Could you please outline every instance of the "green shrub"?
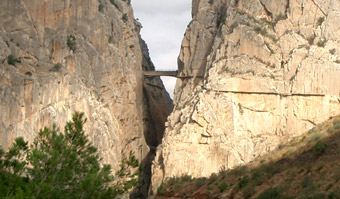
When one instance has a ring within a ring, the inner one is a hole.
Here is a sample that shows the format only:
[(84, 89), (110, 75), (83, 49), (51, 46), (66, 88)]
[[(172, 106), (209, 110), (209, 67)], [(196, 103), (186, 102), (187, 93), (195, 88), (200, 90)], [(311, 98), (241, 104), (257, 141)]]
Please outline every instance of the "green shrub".
[(313, 35), (309, 37), (308, 36), (307, 40), (310, 45), (313, 45), (314, 43), (314, 41), (316, 37), (317, 36)]
[(219, 185), (220, 192), (221, 192), (225, 191), (228, 187), (228, 184), (224, 181), (222, 181)]
[(68, 46), (70, 50), (75, 51), (76, 49), (76, 39), (74, 35), (68, 35), (67, 38), (67, 46)]
[(131, 4), (131, 0), (124, 0), (129, 6)]
[(181, 181), (186, 182), (191, 182), (193, 180), (192, 176), (186, 174), (181, 177)]
[(159, 195), (163, 196), (165, 192), (164, 187), (164, 186), (162, 183), (157, 189), (157, 195)]
[(172, 177), (170, 178), (166, 181), (166, 185), (169, 186), (175, 185), (176, 184), (180, 182), (180, 179), (176, 177)]
[(265, 164), (260, 167), (254, 171), (251, 177), (252, 180), (255, 185), (259, 185), (263, 183), (264, 181), (280, 171), (280, 168), (275, 166), (273, 163), (268, 163), (270, 164)]
[(325, 19), (324, 17), (319, 17), (321, 18), (318, 18), (317, 22), (317, 26), (321, 26)]
[(14, 57), (14, 55), (10, 54), (10, 56), (9, 54), (7, 58), (7, 62), (10, 66), (11, 65), (15, 66), (16, 63), (20, 63), (21, 61), (21, 60)]
[(317, 43), (317, 46), (320, 47), (325, 47), (325, 46), (327, 42), (327, 40), (325, 39), (321, 40), (320, 39)]
[(197, 189), (204, 185), (207, 179), (208, 178), (202, 177), (195, 180), (195, 185), (196, 189)]
[(333, 56), (336, 52), (336, 49), (334, 48), (332, 49), (330, 49), (329, 51)]
[(340, 199), (340, 190), (337, 190), (332, 192), (328, 195), (328, 199)]
[(244, 199), (248, 199), (252, 197), (251, 196), (255, 193), (254, 186), (252, 185), (248, 186), (247, 186), (243, 189), (242, 194)]
[(218, 177), (216, 173), (212, 173), (208, 180), (208, 184), (212, 184), (214, 182), (218, 179)]
[(247, 166), (243, 165), (245, 166), (239, 166), (233, 169), (229, 172), (230, 175), (239, 176), (245, 175), (248, 171), (249, 171)]
[(308, 131), (309, 134), (314, 133), (316, 132), (316, 128), (314, 127)]
[(98, 7), (98, 11), (101, 12), (103, 12), (104, 8), (104, 5), (101, 3), (99, 3)]
[(129, 21), (128, 20), (128, 16), (125, 12), (122, 17), (122, 20), (125, 22)]
[(281, 14), (277, 16), (275, 20), (275, 23), (279, 22), (281, 20), (285, 20), (289, 17), (285, 14)]
[(301, 199), (325, 199), (327, 198), (326, 194), (322, 193), (310, 193), (312, 194), (307, 194), (300, 197), (298, 198)]
[(273, 188), (269, 188), (262, 192), (257, 198), (258, 199), (277, 199), (284, 198), (281, 195), (281, 190), (279, 188), (275, 187)]
[(249, 177), (247, 176), (243, 176), (245, 177), (239, 178), (238, 184), (236, 185), (237, 187), (237, 189), (241, 189), (248, 185), (249, 181)]
[(320, 140), (321, 136), (317, 134), (315, 136), (314, 134), (310, 140), (310, 142), (314, 142)]
[(253, 73), (251, 74), (255, 75), (255, 71), (251, 69), (247, 70), (247, 73)]
[(319, 141), (315, 144), (315, 145), (313, 149), (314, 154), (318, 156), (324, 153), (326, 148), (326, 146), (323, 142)]
[(53, 72), (57, 72), (60, 71), (61, 67), (62, 69), (62, 64), (60, 63), (56, 63), (55, 65), (54, 63), (53, 69), (52, 67), (49, 71)]
[(315, 188), (313, 181), (311, 176), (305, 176), (302, 181), (301, 183), (302, 187), (303, 188), (308, 189), (310, 190)]
[(119, 9), (118, 4), (114, 1), (116, 0), (110, 0), (110, 3), (113, 5), (118, 9)]

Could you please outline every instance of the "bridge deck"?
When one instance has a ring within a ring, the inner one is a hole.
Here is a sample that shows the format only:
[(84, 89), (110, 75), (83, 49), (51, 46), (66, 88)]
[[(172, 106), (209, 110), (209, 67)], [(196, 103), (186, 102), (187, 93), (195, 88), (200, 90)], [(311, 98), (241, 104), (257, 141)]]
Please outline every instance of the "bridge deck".
[(144, 76), (147, 77), (154, 77), (167, 76), (174, 77), (182, 79), (197, 78), (203, 78), (205, 77), (201, 75), (197, 75), (193, 76), (194, 75), (179, 76), (178, 71), (143, 71)]
[(145, 77), (146, 76), (152, 77), (161, 76), (168, 76), (177, 77), (178, 71), (143, 71)]

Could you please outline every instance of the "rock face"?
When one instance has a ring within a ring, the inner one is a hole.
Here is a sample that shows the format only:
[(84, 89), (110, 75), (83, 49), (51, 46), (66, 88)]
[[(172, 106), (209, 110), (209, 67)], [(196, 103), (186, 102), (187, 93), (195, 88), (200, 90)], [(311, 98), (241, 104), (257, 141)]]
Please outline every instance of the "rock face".
[(105, 163), (110, 163), (115, 170), (122, 157), (132, 149), (140, 160), (145, 159), (150, 151), (149, 146), (154, 151), (160, 141), (167, 115), (172, 111), (172, 103), (159, 78), (148, 79), (144, 80), (143, 70), (154, 70), (146, 46), (140, 38), (139, 31), (141, 25), (135, 21), (129, 1), (115, 0), (46, 0), (42, 1), (30, 0), (2, 0), (0, 6), (0, 143), (6, 150), (17, 136), (22, 136), (31, 141), (35, 136), (39, 129), (45, 126), (50, 126), (55, 123), (62, 127), (70, 119), (74, 111), (83, 111), (88, 119), (86, 127), (90, 137), (102, 156)]
[(272, 150), (332, 116), (340, 114), (340, 40), (338, 36), (340, 32), (340, 2), (329, 0), (213, 0), (193, 0), (193, 19), (188, 28), (184, 37), (179, 58), (179, 73), (182, 77), (177, 80), (174, 99), (174, 111), (169, 117), (163, 141), (157, 150), (157, 155), (153, 164), (152, 191), (155, 191), (165, 178), (187, 174), (194, 176), (208, 176), (222, 168), (231, 168), (251, 161), (255, 158)]

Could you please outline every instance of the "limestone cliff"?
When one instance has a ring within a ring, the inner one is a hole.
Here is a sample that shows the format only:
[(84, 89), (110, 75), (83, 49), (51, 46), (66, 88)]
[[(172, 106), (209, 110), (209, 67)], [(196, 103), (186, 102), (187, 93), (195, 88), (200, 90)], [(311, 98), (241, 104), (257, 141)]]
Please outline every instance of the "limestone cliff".
[(110, 163), (115, 170), (123, 155), (133, 150), (139, 159), (147, 158), (150, 148), (154, 151), (160, 141), (167, 115), (171, 112), (172, 103), (159, 78), (144, 80), (143, 70), (154, 70), (153, 66), (148, 55), (148, 51), (139, 34), (140, 24), (134, 20), (130, 1), (120, 0), (46, 0), (42, 1), (30, 0), (1, 0), (0, 5), (0, 143), (6, 149), (12, 144), (15, 137), (22, 136), (29, 140), (33, 139), (40, 128), (50, 126), (54, 123), (62, 127), (75, 111), (83, 111), (88, 119), (85, 127), (90, 137), (102, 156), (105, 163)]
[(194, 176), (208, 176), (213, 172), (218, 172), (220, 168), (231, 168), (251, 161), (255, 158), (268, 152), (308, 129), (336, 114), (340, 114), (340, 40), (338, 36), (340, 32), (340, 2), (331, 0), (193, 0), (192, 13), (193, 18), (188, 27), (182, 43), (178, 64), (180, 77), (177, 81), (174, 99), (174, 111), (169, 118), (163, 141), (157, 150), (157, 155), (153, 165), (153, 190), (155, 190), (165, 178), (186, 174)]

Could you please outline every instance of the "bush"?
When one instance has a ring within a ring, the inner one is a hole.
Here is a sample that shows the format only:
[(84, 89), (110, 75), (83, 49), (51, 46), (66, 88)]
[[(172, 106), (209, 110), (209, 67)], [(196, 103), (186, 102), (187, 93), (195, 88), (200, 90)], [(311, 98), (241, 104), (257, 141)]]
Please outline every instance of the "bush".
[(61, 67), (62, 69), (62, 64), (61, 63), (57, 63), (55, 64), (54, 64), (53, 68), (48, 71), (52, 72), (56, 72), (60, 71)]
[(195, 180), (195, 185), (196, 189), (197, 189), (204, 185), (207, 179), (208, 178), (202, 177)]
[(313, 193), (311, 194), (307, 194), (300, 197), (298, 198), (303, 199), (325, 199), (327, 198), (326, 194), (322, 193)]
[(317, 26), (321, 26), (325, 19), (324, 17), (319, 17), (317, 21)]
[(320, 40), (317, 42), (317, 46), (320, 47), (325, 47), (325, 46), (327, 42), (327, 40), (323, 39), (324, 40)]
[(248, 199), (252, 197), (251, 196), (255, 193), (254, 186), (246, 186), (243, 191), (242, 194), (244, 199)]
[(328, 51), (333, 55), (336, 53), (336, 49), (334, 48)]
[(10, 66), (11, 65), (15, 66), (16, 63), (20, 63), (21, 61), (22, 60), (15, 58), (11, 53), (10, 56), (9, 54), (7, 58), (7, 62)]
[(280, 192), (279, 188), (275, 187), (273, 188), (269, 188), (262, 192), (257, 199), (279, 199), (284, 197), (281, 197), (281, 190)]
[(307, 40), (310, 45), (313, 45), (314, 43), (314, 41), (316, 37), (317, 36), (313, 35), (309, 37), (308, 36)]
[(68, 35), (67, 38), (67, 46), (68, 46), (70, 50), (75, 51), (76, 49), (76, 39), (74, 35)]
[(314, 184), (312, 180), (312, 177), (311, 176), (308, 176), (304, 177), (301, 184), (303, 189), (304, 188), (314, 189), (315, 185), (314, 187)]
[(272, 176), (280, 171), (280, 167), (275, 166), (275, 164), (273, 163), (267, 163), (269, 164), (264, 164), (260, 166), (262, 167), (257, 168), (253, 173), (251, 177), (252, 180), (255, 185), (259, 185), (263, 183), (266, 179), (271, 178)]
[(164, 186), (162, 183), (157, 189), (157, 195), (159, 195), (163, 196), (165, 192), (164, 187)]
[(239, 176), (245, 175), (248, 171), (248, 167), (246, 166), (239, 166), (235, 168), (229, 172), (230, 175)]
[(244, 178), (240, 178), (238, 183), (237, 186), (238, 189), (241, 189), (248, 185), (249, 181), (249, 177), (247, 176), (242, 177)]
[(314, 127), (308, 131), (309, 134), (314, 133), (316, 133), (316, 128)]
[(212, 173), (208, 180), (208, 184), (212, 184), (214, 182), (218, 179), (218, 177), (216, 173)]
[(186, 182), (191, 182), (192, 180), (192, 176), (185, 174), (187, 175), (183, 175), (181, 178), (181, 181)]
[(38, 199), (51, 198), (113, 198), (118, 195), (125, 193), (137, 183), (137, 172), (132, 173), (132, 170), (136, 169), (140, 163), (131, 152), (129, 158), (123, 160), (115, 177), (111, 175), (111, 167), (107, 165), (100, 166), (100, 158), (97, 150), (88, 139), (82, 127), (86, 121), (83, 117), (84, 113), (75, 113), (71, 122), (66, 123), (64, 134), (60, 133), (58, 128), (54, 125), (52, 129), (45, 128), (39, 132), (30, 148), (23, 138), (17, 138), (12, 146), (6, 154), (0, 149), (0, 198), (34, 198)]
[(105, 11), (104, 10), (104, 5), (101, 3), (99, 3), (98, 7), (98, 11), (101, 12)]
[(128, 20), (128, 16), (125, 12), (122, 17), (122, 20), (125, 22), (129, 21)]
[(110, 0), (110, 3), (116, 7), (118, 10), (119, 8), (116, 2), (114, 1), (116, 0)]
[(340, 199), (340, 190), (337, 190), (332, 192), (328, 195), (328, 199)]
[(251, 74), (255, 75), (255, 71), (251, 69), (247, 70), (247, 73), (253, 73)]
[(228, 184), (224, 181), (222, 182), (221, 182), (219, 186), (220, 192), (222, 192), (226, 190), (228, 186)]
[(313, 149), (314, 154), (318, 156), (324, 153), (326, 148), (326, 146), (323, 142), (319, 141), (315, 144), (315, 145)]

